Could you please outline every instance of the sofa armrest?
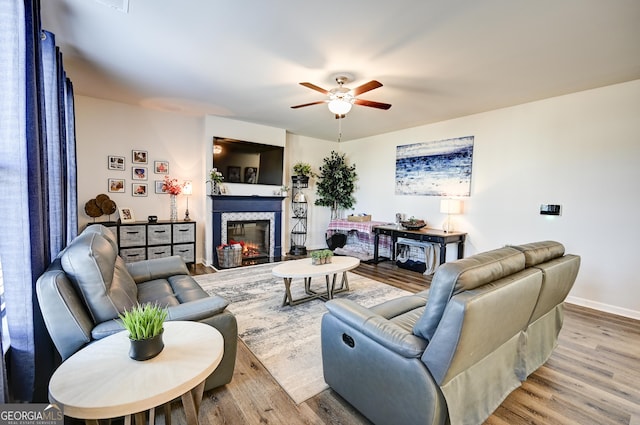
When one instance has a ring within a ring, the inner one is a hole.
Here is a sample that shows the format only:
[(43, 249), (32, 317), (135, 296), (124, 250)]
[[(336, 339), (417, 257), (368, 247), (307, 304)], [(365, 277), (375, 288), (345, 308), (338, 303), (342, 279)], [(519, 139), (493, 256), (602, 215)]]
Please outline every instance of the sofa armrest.
[(187, 321), (198, 321), (215, 315), (223, 312), (229, 303), (227, 300), (219, 296), (213, 296), (203, 298), (172, 306), (167, 307), (168, 315), (167, 320), (172, 321), (184, 320)]
[(132, 263), (127, 263), (126, 266), (128, 271), (136, 283), (139, 283), (155, 279), (161, 279), (176, 275), (189, 275), (189, 272), (183, 260), (180, 256), (174, 256), (140, 261)]
[(344, 299), (336, 299), (330, 301), (325, 304), (330, 314), (385, 347), (404, 357), (413, 358), (419, 358), (424, 351), (428, 342), (408, 332), (392, 322), (364, 307), (350, 300)]

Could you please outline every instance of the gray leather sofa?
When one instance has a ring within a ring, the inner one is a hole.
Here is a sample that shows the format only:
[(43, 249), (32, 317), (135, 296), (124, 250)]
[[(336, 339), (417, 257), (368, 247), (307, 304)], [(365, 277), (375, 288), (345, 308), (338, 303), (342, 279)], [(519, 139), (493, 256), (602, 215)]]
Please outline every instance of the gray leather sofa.
[(221, 363), (205, 383), (206, 390), (223, 385), (231, 381), (235, 364), (237, 344), (237, 323), (235, 317), (226, 309), (228, 302), (220, 296), (209, 296), (190, 276), (187, 268), (181, 257), (177, 256), (126, 264), (119, 255), (115, 236), (107, 227), (100, 225), (90, 225), (65, 248), (38, 280), (36, 286), (37, 296), (47, 329), (63, 360), (93, 341), (123, 330), (117, 315), (139, 303), (157, 303), (168, 308), (168, 320), (186, 320), (207, 323), (220, 331), (224, 338), (224, 353)]
[(371, 308), (366, 308), (346, 299), (335, 299), (326, 303), (328, 311), (323, 317), (321, 330), (322, 352), (325, 382), (375, 424), (481, 424), (515, 388), (548, 359), (557, 344), (557, 338), (563, 322), (563, 302), (575, 281), (581, 260), (576, 255), (564, 255), (564, 246), (552, 240), (524, 245), (505, 247), (444, 264), (437, 269), (429, 290), (392, 300)]

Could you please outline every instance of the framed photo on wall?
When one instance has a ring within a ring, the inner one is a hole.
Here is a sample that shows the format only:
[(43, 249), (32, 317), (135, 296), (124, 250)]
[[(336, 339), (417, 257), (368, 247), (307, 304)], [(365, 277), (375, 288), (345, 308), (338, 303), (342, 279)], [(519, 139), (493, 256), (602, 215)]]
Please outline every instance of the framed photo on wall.
[(137, 164), (147, 164), (148, 162), (147, 156), (147, 151), (139, 150), (132, 150), (132, 163)]
[(257, 183), (258, 179), (258, 168), (256, 167), (245, 167), (244, 178), (244, 183), (250, 184), (254, 184)]
[(108, 192), (117, 193), (124, 193), (125, 191), (125, 180), (123, 179), (119, 179), (109, 178), (108, 181)]
[(241, 181), (241, 167), (237, 166), (228, 166), (227, 169), (227, 179), (226, 177), (227, 182), (234, 183), (240, 183)]
[(135, 222), (135, 218), (132, 209), (122, 207), (124, 208), (118, 208), (119, 216), (120, 219), (122, 223), (130, 223)]
[(167, 194), (167, 193), (164, 189), (164, 181), (160, 180), (157, 180), (153, 183), (155, 183), (155, 193), (158, 194)]
[(167, 161), (154, 161), (154, 173), (157, 174), (168, 174), (169, 172), (169, 162)]
[(133, 167), (132, 170), (132, 179), (135, 180), (147, 180), (147, 167)]
[(124, 171), (125, 169), (125, 157), (121, 156), (115, 156), (109, 155), (108, 158), (108, 169), (111, 170), (115, 170)]
[(143, 197), (147, 196), (147, 190), (148, 188), (146, 183), (133, 183), (132, 186), (132, 196), (139, 197)]

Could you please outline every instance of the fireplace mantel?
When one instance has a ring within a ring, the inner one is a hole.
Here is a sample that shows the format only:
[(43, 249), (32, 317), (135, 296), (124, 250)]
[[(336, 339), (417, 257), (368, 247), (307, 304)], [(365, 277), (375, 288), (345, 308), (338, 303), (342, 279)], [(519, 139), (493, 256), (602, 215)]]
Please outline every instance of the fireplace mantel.
[(254, 212), (271, 212), (275, 214), (274, 227), (274, 257), (269, 261), (280, 261), (282, 254), (282, 240), (281, 236), (282, 222), (282, 201), (286, 198), (281, 196), (248, 196), (226, 195), (208, 195), (212, 198), (213, 210), (212, 224), (213, 226), (213, 238), (214, 266), (219, 267), (215, 248), (222, 244), (222, 214), (227, 213)]

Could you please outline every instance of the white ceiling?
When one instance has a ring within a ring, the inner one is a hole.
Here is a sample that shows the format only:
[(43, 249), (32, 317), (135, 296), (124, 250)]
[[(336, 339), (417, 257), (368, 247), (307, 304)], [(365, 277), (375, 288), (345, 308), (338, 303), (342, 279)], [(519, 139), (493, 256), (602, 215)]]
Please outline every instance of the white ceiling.
[[(126, 0), (45, 0), (41, 2), (43, 28), (54, 33), (62, 51), (68, 76), (72, 79), (76, 94), (192, 114), (211, 114), (285, 129), (294, 134), (336, 141), (340, 121), (343, 140), (349, 140), (640, 78), (640, 0), (340, 0), (129, 0), (128, 14), (102, 4), (123, 4)], [(346, 71), (354, 76), (351, 88), (375, 79), (385, 85), (358, 97), (394, 105), (387, 111), (355, 105), (345, 119), (337, 121), (324, 104), (293, 110), (289, 106), (325, 99), (322, 94), (297, 84), (306, 81), (327, 89), (335, 87), (334, 75)]]

